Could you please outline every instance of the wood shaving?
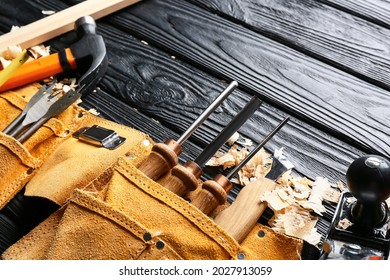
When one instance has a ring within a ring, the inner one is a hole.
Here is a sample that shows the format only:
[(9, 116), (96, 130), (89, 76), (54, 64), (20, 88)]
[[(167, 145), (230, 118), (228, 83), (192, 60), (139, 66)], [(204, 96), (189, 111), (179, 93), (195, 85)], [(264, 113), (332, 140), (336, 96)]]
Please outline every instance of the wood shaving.
[(11, 28), (10, 32), (16, 31), (16, 30), (20, 29), (20, 26), (14, 26), (14, 24)]
[(327, 179), (322, 177), (317, 177), (315, 182), (313, 182), (310, 195), (307, 201), (305, 201), (300, 205), (305, 208), (313, 210), (315, 212), (320, 215), (326, 211), (325, 207), (322, 204), (326, 191), (331, 187)]
[(346, 218), (342, 219), (344, 220), (340, 220), (337, 226), (337, 227), (342, 229), (346, 229), (354, 224), (349, 220)]
[(316, 223), (318, 219), (310, 215), (310, 213), (296, 206), (290, 206), (285, 208), (281, 211), (276, 211), (274, 216), (269, 222), (270, 226), (275, 230), (284, 234), (298, 238), (302, 239), (311, 244), (316, 245), (320, 242), (321, 238), (321, 234), (318, 233), (315, 227)]
[(33, 57), (35, 59), (48, 56), (50, 55), (50, 47), (46, 47), (43, 45), (37, 45), (39, 46), (34, 46), (29, 49), (30, 51), (30, 53)]
[[(100, 114), (96, 109), (92, 108), (87, 111), (94, 115), (98, 116)], [(144, 145), (147, 146), (149, 145)]]
[(265, 201), (268, 203), (268, 207), (269, 207), (274, 211), (280, 211), (294, 204), (294, 200), (291, 196), (291, 191), (290, 193), (289, 187), (279, 187), (273, 190), (274, 191), (264, 193), (260, 198), (261, 202)]
[(0, 70), (2, 70), (8, 66), (11, 62), (11, 60), (7, 60), (2, 57), (0, 57)]
[(235, 142), (239, 139), (240, 135), (238, 132), (235, 132), (227, 141), (226, 143), (231, 146), (233, 146)]
[(386, 202), (390, 210), (390, 197), (384, 202)]
[(244, 146), (249, 147), (253, 145), (253, 141), (247, 138), (242, 138), (242, 140), (236, 140), (236, 143)]

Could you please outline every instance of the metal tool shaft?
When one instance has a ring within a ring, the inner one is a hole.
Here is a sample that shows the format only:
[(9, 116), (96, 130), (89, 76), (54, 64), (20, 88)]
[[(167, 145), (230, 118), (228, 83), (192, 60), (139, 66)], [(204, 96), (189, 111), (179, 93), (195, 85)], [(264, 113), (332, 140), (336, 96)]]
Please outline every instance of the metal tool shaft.
[(265, 145), (281, 128), (289, 121), (289, 117), (286, 117), (280, 124), (271, 131), (261, 143), (256, 146), (256, 148), (251, 151), (235, 168), (228, 173), (227, 178), (230, 179), (237, 174), (242, 167), (250, 161), (255, 154), (259, 152), (261, 148), (265, 146)]
[(229, 85), (213, 102), (195, 121), (182, 135), (176, 142), (180, 145), (182, 145), (194, 132), (208, 117), (230, 94), (238, 85), (237, 81), (232, 81)]
[(261, 100), (256, 97), (253, 97), (236, 116), (232, 119), (230, 123), (224, 127), (224, 128), (217, 136), (198, 156), (194, 161), (201, 167), (219, 150), (222, 146), (254, 113), (258, 109), (262, 102)]

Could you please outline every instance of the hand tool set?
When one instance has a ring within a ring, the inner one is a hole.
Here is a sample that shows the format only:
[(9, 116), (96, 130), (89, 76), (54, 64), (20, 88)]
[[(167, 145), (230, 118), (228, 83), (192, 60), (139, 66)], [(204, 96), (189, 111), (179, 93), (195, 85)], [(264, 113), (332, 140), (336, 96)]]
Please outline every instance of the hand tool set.
[[(196, 210), (199, 220), (206, 221), (229, 236), (237, 246), (243, 244), (253, 230), (260, 224), (259, 219), (267, 208), (267, 203), (261, 200), (261, 195), (276, 188), (278, 178), (294, 166), (287, 158), (279, 154), (274, 154), (271, 168), (264, 178), (257, 178), (242, 188), (231, 205), (227, 204), (227, 194), (232, 188), (231, 180), (288, 121), (288, 117), (281, 122), (239, 163), (230, 170), (227, 175), (219, 174), (211, 180), (201, 180), (202, 170), (206, 163), (227, 141), (256, 111), (262, 103), (257, 97), (253, 97), (194, 160), (189, 160), (183, 165), (179, 163), (182, 146), (215, 110), (239, 85), (234, 80), (225, 89), (177, 140), (168, 139), (163, 143), (154, 144), (148, 154), (135, 166), (143, 175), (163, 189), (162, 194), (168, 190), (174, 195), (172, 208)], [(0, 72), (0, 92), (16, 89), (33, 82), (39, 82), (49, 77), (75, 76), (77, 80), (77, 88), (63, 93), (56, 90), (56, 80), (48, 84), (43, 84), (37, 92), (32, 96), (18, 116), (3, 129), (2, 134), (12, 138), (22, 145), (53, 117), (58, 116), (63, 113), (82, 96), (93, 91), (103, 76), (108, 65), (105, 45), (102, 36), (96, 34), (96, 23), (91, 16), (83, 16), (75, 22), (74, 28), (78, 36), (78, 41), (66, 49), (46, 57), (27, 62), (28, 50), (24, 50), (9, 66)], [(385, 201), (390, 195), (390, 163), (382, 157), (370, 155), (354, 161), (348, 170), (347, 179), (350, 192), (343, 193), (322, 249), (320, 259), (363, 259), (378, 258), (387, 259), (390, 248), (390, 238), (388, 234), (389, 220), (389, 210)], [(74, 138), (69, 137), (72, 141), (76, 138), (89, 144), (100, 146), (108, 149), (108, 153), (123, 144), (126, 138), (120, 136), (114, 131), (98, 125), (91, 125), (82, 128), (73, 133)], [(17, 240), (18, 224), (10, 219), (10, 209), (16, 209), (13, 204), (23, 200), (23, 190), (0, 211), (0, 223), (5, 226), (0, 227), (0, 248), (2, 252), (10, 245)], [(117, 171), (121, 174), (125, 173), (119, 167), (121, 162), (119, 156), (116, 165), (107, 166), (107, 171), (90, 183), (93, 187), (106, 184), (111, 187), (121, 186), (123, 182), (110, 184), (108, 178)], [(150, 242), (155, 237), (149, 234), (144, 236), (145, 241)], [(214, 212), (221, 205), (226, 206), (222, 211)], [(196, 224), (196, 219), (191, 222)], [(100, 179), (104, 181), (96, 183)]]
[[(259, 144), (235, 167), (225, 176), (221, 174), (216, 175), (216, 177), (212, 180), (208, 180), (203, 183), (201, 191), (192, 199), (191, 203), (198, 208), (207, 215), (211, 213), (218, 206), (224, 204), (227, 200), (227, 194), (230, 190), (232, 188), (232, 184), (229, 180), (236, 176), (240, 169), (252, 159), (254, 155), (256, 155), (275, 134), (288, 122), (289, 118), (287, 117), (270, 133), (266, 137), (263, 141)], [(279, 172), (277, 167), (280, 162), (276, 157), (275, 159), (274, 168), (269, 172)]]
[(233, 134), (233, 133), (237, 131), (247, 119), (251, 117), (261, 104), (261, 102), (257, 97), (253, 97), (235, 117), (231, 121), (198, 156), (194, 161), (189, 160), (183, 165), (178, 164), (173, 167), (170, 175), (156, 181), (179, 196), (185, 196), (188, 192), (193, 191), (197, 188), (198, 182), (202, 172), (202, 168), (204, 165)]
[(170, 169), (178, 164), (178, 156), (182, 150), (181, 146), (195, 131), (207, 118), (211, 114), (231, 93), (238, 85), (236, 81), (232, 81), (229, 85), (210, 105), (192, 124), (181, 136), (177, 141), (172, 139), (168, 139), (163, 143), (159, 143), (154, 145), (151, 153), (138, 167), (145, 175), (154, 180), (158, 179), (169, 171)]

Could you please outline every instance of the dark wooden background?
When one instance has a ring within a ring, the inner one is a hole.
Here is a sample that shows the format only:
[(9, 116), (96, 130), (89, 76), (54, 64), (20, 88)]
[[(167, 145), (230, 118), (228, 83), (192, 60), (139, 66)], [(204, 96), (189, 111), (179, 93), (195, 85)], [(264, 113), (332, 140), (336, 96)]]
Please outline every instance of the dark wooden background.
[[(331, 182), (344, 181), (347, 168), (354, 159), (368, 153), (390, 157), (390, 111), (390, 67), (389, 55), (390, 49), (390, 2), (383, 0), (290, 0), (144, 0), (139, 3), (97, 21), (99, 33), (104, 36), (108, 52), (109, 68), (97, 92), (85, 97), (81, 106), (98, 109), (102, 117), (133, 127), (149, 134), (157, 142), (170, 138), (176, 139), (232, 80), (237, 80), (240, 86), (185, 144), (181, 160), (194, 159), (200, 152), (254, 94), (264, 101), (260, 109), (238, 132), (257, 143), (288, 114), (290, 121), (265, 147), (270, 151), (282, 147), (300, 175), (313, 179), (318, 176), (327, 177)], [(44, 17), (42, 10), (61, 10), (79, 2), (46, 0), (34, 1), (22, 1), (0, 0), (0, 34), (8, 32), (12, 25), (24, 25)], [(54, 52), (65, 47), (75, 40), (72, 32), (48, 42)], [(329, 206), (330, 212), (323, 218), (324, 224), (318, 226), (323, 234), (331, 218), (333, 206)]]

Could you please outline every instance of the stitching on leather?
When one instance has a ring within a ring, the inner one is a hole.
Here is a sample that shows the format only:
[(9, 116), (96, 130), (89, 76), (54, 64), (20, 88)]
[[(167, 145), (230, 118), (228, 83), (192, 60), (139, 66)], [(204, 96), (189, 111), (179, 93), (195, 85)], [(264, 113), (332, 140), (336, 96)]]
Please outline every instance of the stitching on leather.
[(7, 148), (20, 159), (23, 163), (24, 164), (31, 168), (36, 168), (39, 164), (39, 160), (31, 155), (29, 151), (20, 143), (10, 136), (7, 135), (1, 132), (0, 135), (0, 144), (4, 145)]
[[(147, 189), (150, 193), (154, 193), (165, 199), (171, 203), (167, 205), (169, 206), (174, 205), (176, 210), (184, 216), (191, 219), (190, 220), (195, 223), (203, 226), (201, 227), (207, 230), (203, 231), (219, 243), (222, 247), (226, 249), (233, 258), (236, 254), (235, 249), (229, 242), (222, 232), (216, 232), (216, 227), (212, 226), (210, 228), (211, 221), (206, 220), (201, 217), (202, 213), (195, 213), (200, 216), (197, 217), (192, 211), (197, 211), (194, 209), (189, 209), (189, 205), (186, 205), (181, 204), (165, 194), (151, 187), (145, 183), (141, 181), (132, 173), (127, 169), (126, 170), (126, 165), (131, 168), (130, 163), (128, 163), (121, 158), (118, 162), (117, 170), (124, 175), (133, 182), (135, 181), (139, 184), (145, 189)], [(237, 249), (238, 251), (239, 246), (238, 244)], [(188, 206), (184, 208), (183, 206)]]
[(7, 101), (13, 105), (14, 106), (21, 110), (26, 106), (27, 102), (27, 101), (22, 98), (11, 91), (0, 94), (0, 98), (1, 98)]
[(103, 201), (98, 201), (95, 197), (88, 195), (84, 193), (79, 190), (76, 190), (73, 199), (71, 199), (71, 202), (84, 207), (106, 217), (113, 219), (113, 221), (128, 229), (130, 229), (132, 234), (136, 233), (138, 238), (143, 242), (143, 235), (148, 232), (148, 231), (135, 221), (130, 218), (124, 214), (117, 212), (111, 208)]

